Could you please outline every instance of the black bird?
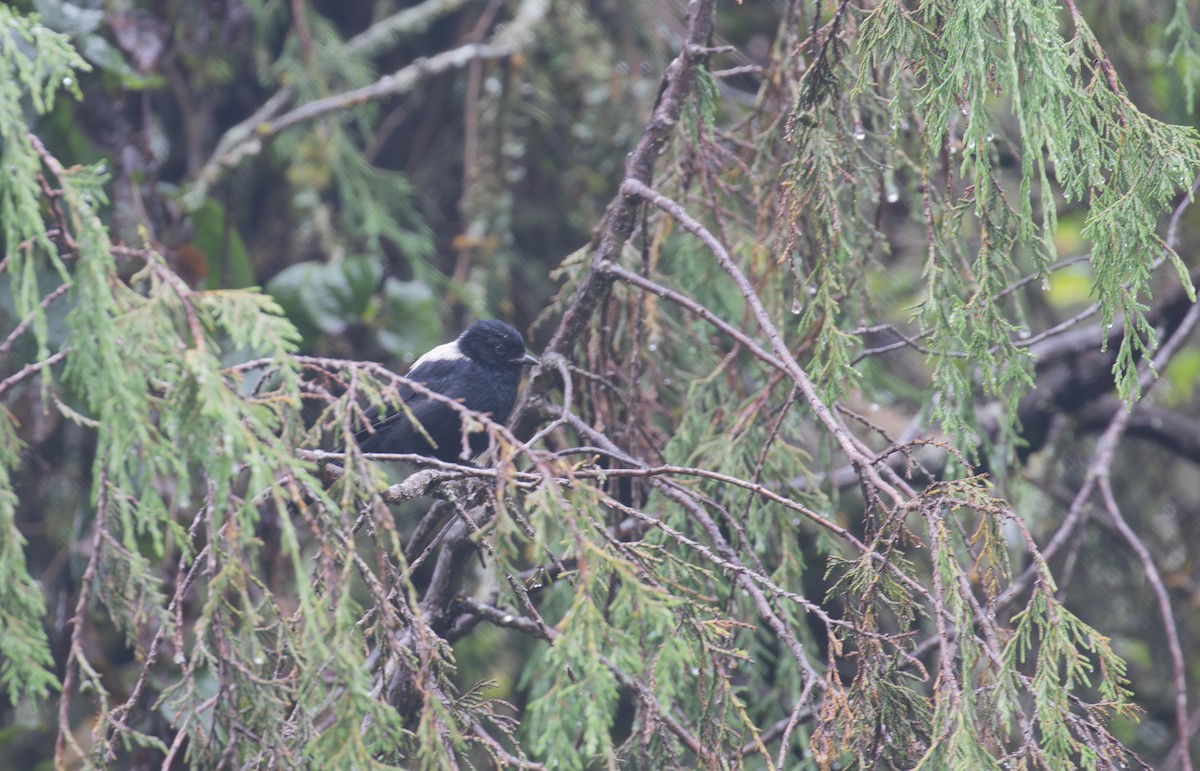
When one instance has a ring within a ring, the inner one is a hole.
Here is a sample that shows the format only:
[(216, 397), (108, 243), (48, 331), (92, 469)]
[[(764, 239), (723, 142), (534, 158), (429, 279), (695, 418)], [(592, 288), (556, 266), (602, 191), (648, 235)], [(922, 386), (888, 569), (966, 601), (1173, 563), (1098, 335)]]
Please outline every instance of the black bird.
[[(515, 402), (523, 366), (537, 364), (539, 360), (526, 352), (523, 336), (509, 324), (496, 320), (482, 320), (474, 323), (453, 342), (436, 347), (418, 359), (406, 375), (409, 379), (423, 384), (430, 390), (456, 400), (470, 410), (490, 414), (491, 419), (500, 423), (506, 422)], [(416, 454), (452, 462), (460, 462), (462, 450), (462, 414), (445, 403), (421, 394), (406, 386), (400, 386), (400, 396), (433, 443), (414, 426), (402, 408), (380, 419), (374, 407), (366, 413), (372, 427), (358, 432), (356, 439), (362, 452)], [(488, 446), (487, 434), (481, 431), (469, 434), (468, 440), (472, 455), (477, 455)]]

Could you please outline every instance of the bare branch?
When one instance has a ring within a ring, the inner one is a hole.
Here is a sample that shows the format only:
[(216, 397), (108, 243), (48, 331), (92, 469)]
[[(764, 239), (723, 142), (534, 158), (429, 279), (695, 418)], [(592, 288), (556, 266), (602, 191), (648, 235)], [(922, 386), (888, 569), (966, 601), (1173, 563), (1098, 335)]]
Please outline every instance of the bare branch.
[(371, 57), (383, 52), (386, 48), (395, 44), (398, 39), (423, 34), (438, 19), (451, 13), (476, 0), (424, 0), (421, 4), (403, 9), (385, 18), (375, 22), (362, 32), (346, 42), (343, 49), (347, 54)]
[[(489, 44), (468, 44), (415, 61), (367, 86), (309, 102), (275, 117), (271, 115), (291, 98), (286, 88), (273, 96), (254, 116), (229, 130), (217, 145), (217, 150), (196, 175), (183, 197), (186, 207), (192, 209), (201, 205), (209, 189), (224, 173), (244, 160), (261, 152), (265, 142), (286, 130), (332, 113), (341, 112), (365, 103), (411, 92), (416, 86), (435, 75), (462, 67), (473, 61), (504, 59), (516, 53), (528, 44), (548, 8), (548, 0), (523, 0), (512, 21), (498, 30)], [(359, 44), (373, 47), (375, 42)]]

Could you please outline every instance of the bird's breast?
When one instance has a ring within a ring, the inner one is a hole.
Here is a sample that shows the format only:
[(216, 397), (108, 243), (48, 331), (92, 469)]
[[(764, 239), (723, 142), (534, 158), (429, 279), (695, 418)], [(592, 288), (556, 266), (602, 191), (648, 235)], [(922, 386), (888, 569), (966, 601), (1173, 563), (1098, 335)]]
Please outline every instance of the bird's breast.
[(471, 376), (464, 381), (460, 399), (465, 406), (475, 411), (489, 413), (493, 420), (502, 423), (506, 421), (514, 405), (521, 372), (504, 369), (483, 367), (474, 364)]

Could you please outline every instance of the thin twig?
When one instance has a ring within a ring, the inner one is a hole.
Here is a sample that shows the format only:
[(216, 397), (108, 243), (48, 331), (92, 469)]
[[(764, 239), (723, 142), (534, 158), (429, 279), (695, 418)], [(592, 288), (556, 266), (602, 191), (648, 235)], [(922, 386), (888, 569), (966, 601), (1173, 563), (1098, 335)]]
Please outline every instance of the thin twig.
[(1189, 750), (1190, 738), (1186, 670), (1178, 628), (1175, 621), (1168, 592), (1149, 549), (1133, 530), (1123, 516), (1113, 494), (1109, 477), (1100, 478), (1099, 489), (1105, 508), (1117, 529), (1138, 558), (1157, 603), (1166, 638), (1172, 666), (1176, 725), (1178, 733), (1177, 744), (1182, 770), (1191, 771), (1192, 767)]
[(55, 747), (55, 768), (63, 768), (66, 764), (66, 751), (68, 744), (81, 758), (85, 755), (73, 735), (70, 722), (70, 703), (78, 671), (82, 667), (91, 668), (87, 663), (83, 645), (83, 631), (92, 588), (96, 577), (106, 529), (107, 499), (108, 494), (107, 469), (103, 464), (98, 464), (100, 469), (97, 485), (97, 500), (89, 558), (79, 585), (79, 591), (73, 615), (69, 622), (72, 628), (67, 658), (64, 664), (64, 676), (59, 704), (58, 727), (59, 731)]
[[(10, 333), (0, 345), (0, 361), (3, 361), (12, 345), (29, 327), (39, 311), (32, 311)], [(72, 287), (72, 282), (68, 281), (62, 284), (43, 298), (38, 307), (43, 311), (56, 299), (67, 292)]]
[(0, 382), (0, 395), (30, 376), (63, 360), (70, 353), (70, 348), (65, 348), (41, 361), (30, 363), (14, 374)]
[(897, 487), (884, 481), (877, 470), (871, 463), (871, 458), (859, 448), (852, 435), (841, 421), (824, 403), (817, 392), (816, 386), (793, 356), (750, 282), (724, 246), (704, 226), (689, 215), (681, 205), (635, 179), (625, 179), (621, 189), (628, 195), (637, 195), (671, 215), (683, 228), (699, 238), (715, 257), (721, 267), (737, 286), (760, 329), (771, 343), (771, 349), (804, 397), (805, 401), (867, 482), (897, 505), (901, 504), (908, 498)]

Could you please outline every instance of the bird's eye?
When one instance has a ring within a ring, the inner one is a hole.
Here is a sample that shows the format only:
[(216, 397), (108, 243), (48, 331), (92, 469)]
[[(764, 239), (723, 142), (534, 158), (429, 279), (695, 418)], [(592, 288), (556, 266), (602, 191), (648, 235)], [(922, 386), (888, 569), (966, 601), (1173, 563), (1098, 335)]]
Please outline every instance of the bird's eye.
[(502, 344), (498, 344), (495, 348), (495, 352), (497, 355), (504, 356), (506, 352), (505, 348), (507, 348)]

